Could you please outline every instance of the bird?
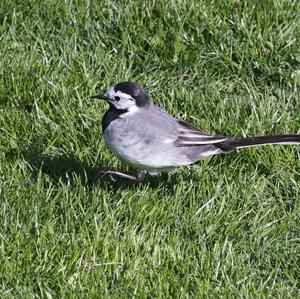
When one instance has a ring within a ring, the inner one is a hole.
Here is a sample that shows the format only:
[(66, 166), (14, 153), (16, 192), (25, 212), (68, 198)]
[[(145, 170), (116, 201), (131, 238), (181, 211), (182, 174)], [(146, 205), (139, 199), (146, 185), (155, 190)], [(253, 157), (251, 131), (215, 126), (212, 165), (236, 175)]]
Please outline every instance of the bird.
[(107, 175), (115, 182), (117, 176), (138, 182), (142, 181), (147, 173), (154, 175), (158, 173), (167, 173), (176, 168), (193, 164), (210, 156), (231, 152), (237, 149), (264, 145), (277, 144), (300, 144), (300, 135), (259, 136), (257, 137), (235, 137), (221, 136), (209, 134), (184, 121), (177, 119), (161, 108), (154, 104), (148, 92), (140, 85), (134, 82), (120, 82), (110, 87), (103, 93), (91, 97), (94, 99), (100, 99), (108, 102), (109, 108), (104, 115), (102, 121), (102, 129), (105, 141), (107, 145), (114, 155), (124, 162), (132, 166), (138, 170), (137, 175), (135, 176), (111, 170), (101, 172), (101, 178)]

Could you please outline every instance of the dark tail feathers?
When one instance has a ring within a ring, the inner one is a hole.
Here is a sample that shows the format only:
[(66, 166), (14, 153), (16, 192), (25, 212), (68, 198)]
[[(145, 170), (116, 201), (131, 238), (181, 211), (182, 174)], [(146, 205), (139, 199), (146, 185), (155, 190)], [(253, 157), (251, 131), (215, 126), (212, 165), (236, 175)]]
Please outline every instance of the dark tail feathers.
[(263, 145), (276, 144), (300, 144), (300, 135), (282, 135), (280, 136), (260, 136), (256, 137), (234, 138), (229, 138), (228, 140), (218, 143), (214, 145), (218, 147), (225, 151), (229, 151), (240, 148), (259, 146)]

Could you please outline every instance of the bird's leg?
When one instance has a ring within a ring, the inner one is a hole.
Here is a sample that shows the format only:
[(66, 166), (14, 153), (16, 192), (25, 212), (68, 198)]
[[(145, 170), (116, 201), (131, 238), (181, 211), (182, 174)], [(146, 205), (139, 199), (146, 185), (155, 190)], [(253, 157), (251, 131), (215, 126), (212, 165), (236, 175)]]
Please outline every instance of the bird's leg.
[(163, 180), (166, 181), (168, 180), (169, 176), (168, 172), (163, 172), (162, 175)]
[(97, 175), (95, 179), (95, 181), (101, 181), (102, 178), (106, 176), (108, 176), (112, 182), (116, 182), (116, 178), (113, 176), (116, 176), (128, 179), (136, 182), (140, 182), (144, 180), (146, 172), (143, 170), (139, 170), (137, 176), (133, 176), (119, 172), (115, 171), (100, 171)]

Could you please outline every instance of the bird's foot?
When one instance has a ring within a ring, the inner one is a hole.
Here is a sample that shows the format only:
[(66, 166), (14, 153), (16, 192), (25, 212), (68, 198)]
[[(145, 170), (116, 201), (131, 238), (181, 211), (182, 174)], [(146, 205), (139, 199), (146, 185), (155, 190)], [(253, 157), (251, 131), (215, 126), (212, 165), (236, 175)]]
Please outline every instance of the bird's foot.
[(117, 177), (124, 178), (132, 181), (139, 182), (143, 181), (145, 177), (146, 172), (143, 170), (139, 170), (137, 176), (134, 176), (130, 175), (115, 171), (110, 171), (110, 170), (108, 171), (101, 171), (95, 176), (94, 181), (100, 182), (106, 177), (108, 177), (112, 183), (116, 182), (117, 180), (116, 176)]

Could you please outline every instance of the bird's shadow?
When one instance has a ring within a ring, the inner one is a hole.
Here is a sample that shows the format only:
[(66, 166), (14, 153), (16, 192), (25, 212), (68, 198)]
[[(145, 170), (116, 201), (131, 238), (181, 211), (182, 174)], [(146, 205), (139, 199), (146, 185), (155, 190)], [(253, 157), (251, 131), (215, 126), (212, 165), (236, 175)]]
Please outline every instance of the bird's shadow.
[(27, 151), (23, 152), (23, 156), (29, 165), (34, 178), (37, 178), (41, 173), (47, 175), (53, 182), (74, 183), (79, 178), (83, 183), (89, 185), (93, 185), (93, 179), (96, 174), (97, 168), (91, 167), (86, 162), (79, 160), (76, 156), (72, 155), (60, 155), (46, 154), (40, 149), (35, 148)]
[[(136, 182), (120, 177), (116, 177), (116, 181), (112, 181), (109, 176), (102, 176), (102, 173), (109, 169), (100, 162), (96, 167), (92, 167), (86, 162), (79, 159), (74, 155), (60, 155), (46, 154), (39, 148), (32, 148), (24, 152), (23, 151), (23, 156), (29, 165), (30, 166), (33, 178), (37, 178), (41, 173), (47, 175), (53, 182), (57, 183), (61, 182), (71, 184), (77, 184), (79, 179), (81, 183), (89, 187), (96, 186), (102, 187), (107, 185), (114, 189), (120, 189), (121, 187), (128, 186), (135, 184), (148, 184), (152, 187), (156, 187), (162, 184), (166, 186), (166, 187), (174, 185), (174, 177), (164, 178), (161, 176), (152, 177), (148, 175), (142, 182)], [(134, 175), (136, 171), (132, 170), (130, 172)]]

